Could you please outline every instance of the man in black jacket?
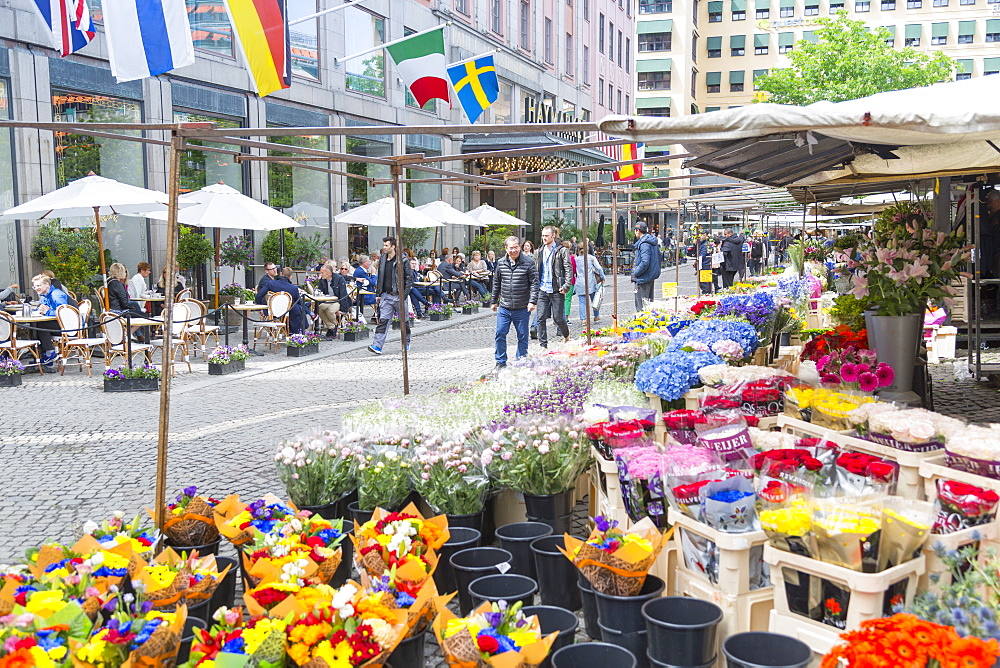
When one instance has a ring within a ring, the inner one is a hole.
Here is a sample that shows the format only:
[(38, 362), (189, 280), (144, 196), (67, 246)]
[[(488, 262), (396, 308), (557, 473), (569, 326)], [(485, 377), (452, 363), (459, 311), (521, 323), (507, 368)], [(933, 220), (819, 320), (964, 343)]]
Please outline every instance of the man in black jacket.
[(505, 239), (506, 256), (498, 261), (494, 272), (491, 299), (492, 308), (497, 314), (495, 338), (495, 350), (496, 372), (506, 367), (507, 359), (507, 338), (511, 324), (514, 325), (517, 337), (516, 360), (527, 356), (529, 339), (529, 313), (534, 310), (538, 299), (539, 282), (537, 268), (533, 260), (521, 253), (521, 243), (518, 237), (510, 236)]
[(464, 274), (458, 271), (455, 267), (453, 263), (454, 256), (449, 253), (444, 256), (442, 260), (436, 268), (436, 271), (442, 275), (444, 282), (448, 287), (447, 291), (450, 298), (457, 294), (459, 298), (467, 293), (466, 280)]
[(722, 241), (721, 248), (724, 258), (722, 269), (723, 287), (726, 288), (733, 286), (734, 277), (738, 272), (745, 271), (746, 267), (745, 257), (743, 251), (743, 246), (745, 239), (735, 228), (729, 230), (728, 236)]
[[(380, 355), (393, 318), (398, 315), (401, 322), (409, 315), (405, 311), (406, 300), (413, 286), (413, 275), (408, 266), (404, 266), (402, 290), (399, 285), (397, 263), (400, 259), (397, 254), (395, 237), (384, 237), (383, 242), (383, 251), (378, 264), (379, 269), (375, 288), (376, 310), (378, 314), (378, 323), (373, 343), (367, 348), (370, 352)], [(406, 326), (406, 345), (408, 350), (410, 343), (410, 327)]]
[(548, 346), (546, 322), (551, 315), (560, 334), (565, 342), (569, 342), (569, 331), (565, 314), (565, 296), (571, 288), (575, 275), (568, 251), (559, 241), (556, 229), (550, 225), (542, 229), (542, 244), (535, 252), (535, 261), (539, 279), (539, 286), (537, 306), (539, 310), (537, 331), (539, 343), (544, 349)]
[(326, 339), (331, 339), (336, 336), (337, 320), (337, 313), (347, 313), (352, 306), (352, 302), (348, 294), (346, 279), (335, 271), (333, 262), (327, 262), (320, 268), (320, 277), (315, 285), (315, 291), (320, 295), (339, 298), (335, 301), (326, 301), (317, 303), (317, 314), (327, 327)]

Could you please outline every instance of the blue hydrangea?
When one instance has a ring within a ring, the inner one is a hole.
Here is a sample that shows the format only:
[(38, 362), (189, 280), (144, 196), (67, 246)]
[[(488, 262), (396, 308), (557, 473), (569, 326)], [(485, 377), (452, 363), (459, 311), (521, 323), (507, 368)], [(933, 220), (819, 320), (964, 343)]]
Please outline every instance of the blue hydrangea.
[(745, 357), (750, 357), (759, 345), (757, 331), (750, 323), (713, 320), (700, 320), (679, 332), (667, 347), (667, 352), (680, 351), (685, 347), (697, 342), (710, 347), (718, 341), (727, 340), (732, 340), (739, 344), (744, 351)]
[(757, 292), (750, 294), (725, 296), (720, 301), (712, 316), (737, 316), (745, 319), (759, 331), (765, 327), (776, 310), (776, 305), (773, 296), (766, 292)]
[(722, 359), (712, 353), (706, 352), (696, 351), (688, 354), (688, 362), (690, 373), (690, 386), (700, 385), (701, 381), (698, 371), (702, 368), (706, 366), (724, 363)]
[(669, 351), (651, 359), (639, 366), (636, 377), (636, 387), (643, 392), (650, 392), (668, 401), (679, 399), (695, 384), (699, 382), (697, 371), (703, 366), (724, 363), (719, 357), (706, 352), (692, 353), (679, 350)]

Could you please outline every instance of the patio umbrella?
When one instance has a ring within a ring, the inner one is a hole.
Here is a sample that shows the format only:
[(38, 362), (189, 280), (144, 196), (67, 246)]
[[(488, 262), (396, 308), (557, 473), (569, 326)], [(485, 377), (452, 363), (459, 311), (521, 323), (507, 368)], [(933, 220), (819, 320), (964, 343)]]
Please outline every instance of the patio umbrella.
[[(357, 225), (395, 227), (395, 205), (393, 197), (385, 197), (365, 205), (360, 206), (338, 215), (333, 219), (339, 223)], [(442, 227), (443, 223), (439, 222), (425, 213), (400, 202), (400, 227), (409, 229), (418, 228)]]
[[(474, 218), (449, 204), (441, 200), (432, 202), (415, 207), (418, 210), (441, 222), (456, 225), (466, 225), (472, 227), (487, 227)], [(434, 240), (432, 244), (432, 248), (436, 248), (437, 244), (437, 229), (435, 229)]]
[(488, 204), (483, 204), (477, 208), (468, 212), (469, 216), (475, 219), (485, 226), (495, 225), (516, 226), (528, 226), (531, 224), (499, 210)]
[[(100, 267), (105, 289), (108, 283), (100, 216), (116, 214), (125, 215), (142, 215), (152, 211), (166, 211), (168, 196), (162, 192), (121, 183), (115, 180), (91, 174), (76, 180), (63, 187), (5, 211), (0, 218), (7, 219), (39, 219), (93, 215), (98, 240)], [(109, 308), (106, 289), (104, 308)]]
[(627, 237), (627, 225), (624, 215), (619, 215), (617, 222), (617, 231), (616, 231), (618, 246), (625, 245)]
[(599, 218), (599, 222), (596, 240), (595, 241), (595, 247), (599, 248), (603, 248), (606, 244), (604, 239), (605, 217), (602, 213)]

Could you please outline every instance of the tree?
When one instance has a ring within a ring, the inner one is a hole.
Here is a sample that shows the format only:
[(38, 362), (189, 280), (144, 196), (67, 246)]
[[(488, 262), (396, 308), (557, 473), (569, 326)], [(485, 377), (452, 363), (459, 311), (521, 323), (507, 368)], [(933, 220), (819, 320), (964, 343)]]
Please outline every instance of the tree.
[(652, 182), (644, 181), (637, 184), (637, 187), (641, 189), (641, 192), (631, 192), (631, 201), (635, 202), (650, 199), (655, 199), (661, 197), (656, 185)]
[(932, 54), (918, 52), (911, 47), (896, 49), (885, 42), (893, 36), (886, 28), (868, 28), (864, 21), (849, 20), (845, 10), (839, 10), (835, 19), (821, 18), (816, 21), (823, 26), (814, 31), (819, 41), (814, 44), (804, 40), (798, 41), (788, 56), (792, 67), (774, 70), (756, 79), (755, 85), (769, 96), (768, 101), (782, 104), (805, 105), (824, 100), (835, 102), (860, 98), (882, 92), (925, 86), (949, 79), (958, 63), (938, 51)]

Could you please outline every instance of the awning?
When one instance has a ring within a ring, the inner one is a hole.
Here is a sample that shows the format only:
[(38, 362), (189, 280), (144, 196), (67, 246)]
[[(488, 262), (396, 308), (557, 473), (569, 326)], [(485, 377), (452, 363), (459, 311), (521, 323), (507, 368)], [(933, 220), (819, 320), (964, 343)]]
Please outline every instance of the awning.
[(891, 25), (889, 26), (884, 26), (885, 29), (890, 32), (894, 39), (896, 32), (896, 27), (895, 25)]
[(754, 34), (754, 44), (755, 48), (764, 47), (768, 47), (770, 35), (766, 33), (764, 34)]
[(729, 71), (729, 84), (744, 84), (745, 70), (738, 70), (736, 71)]
[(553, 147), (553, 153), (542, 156), (525, 156), (521, 158), (483, 159), (477, 160), (477, 164), (483, 171), (492, 173), (515, 170), (538, 171), (572, 166), (596, 164), (608, 161), (608, 155), (597, 149), (581, 149), (559, 150), (559, 146), (579, 140), (553, 133), (540, 132), (534, 133), (487, 134), (465, 134), (461, 148), (463, 153), (473, 153), (545, 146)]
[(814, 31), (804, 31), (803, 34), (802, 39), (806, 41), (814, 44), (818, 43), (818, 38)]
[(780, 7), (783, 9), (794, 8), (795, 4), (795, 0), (780, 0)]
[(661, 96), (659, 97), (645, 97), (636, 99), (636, 106), (643, 109), (650, 108), (654, 108), (671, 107), (671, 97)]
[(638, 34), (646, 34), (657, 33), (672, 32), (672, 25), (673, 21), (669, 18), (664, 20), (642, 21), (638, 22), (637, 27)]
[(973, 59), (957, 59), (957, 73), (962, 74), (973, 74), (974, 61)]
[(722, 36), (712, 36), (707, 38), (707, 50), (721, 50), (722, 46)]
[(959, 26), (958, 35), (962, 36), (975, 34), (976, 25), (977, 21), (971, 20), (969, 21), (959, 21)]
[(922, 32), (922, 24), (907, 24), (905, 27), (905, 37), (908, 39), (920, 39)]
[[(722, 0), (713, 0), (708, 3), (708, 10), (707, 10), (709, 14), (722, 13), (724, 4)], [(643, 22), (639, 22), (640, 24)]]
[(767, 75), (768, 71), (767, 69), (757, 69), (753, 71), (753, 80), (756, 81), (759, 77)]
[(949, 32), (949, 23), (945, 22), (939, 23), (933, 23), (931, 33), (932, 37), (947, 37)]
[(666, 59), (648, 59), (636, 61), (637, 72), (643, 73), (652, 72), (667, 72), (671, 71), (671, 66), (672, 60), (668, 58)]
[(795, 40), (793, 32), (783, 32), (778, 34), (778, 42), (779, 46), (793, 46)]
[(988, 72), (1000, 72), (1000, 57), (988, 57), (984, 59), (984, 74)]
[(986, 22), (986, 28), (985, 32), (988, 34), (1000, 33), (1000, 19), (988, 19)]
[(706, 85), (710, 86), (717, 85), (721, 85), (721, 72), (707, 72), (705, 76), (706, 80)]
[(731, 11), (736, 12), (745, 12), (746, 8), (746, 0), (731, 0)]
[(746, 35), (730, 35), (730, 49), (740, 49), (745, 48)]
[(764, 10), (770, 10), (770, 0), (755, 0), (755, 8), (757, 11)]

